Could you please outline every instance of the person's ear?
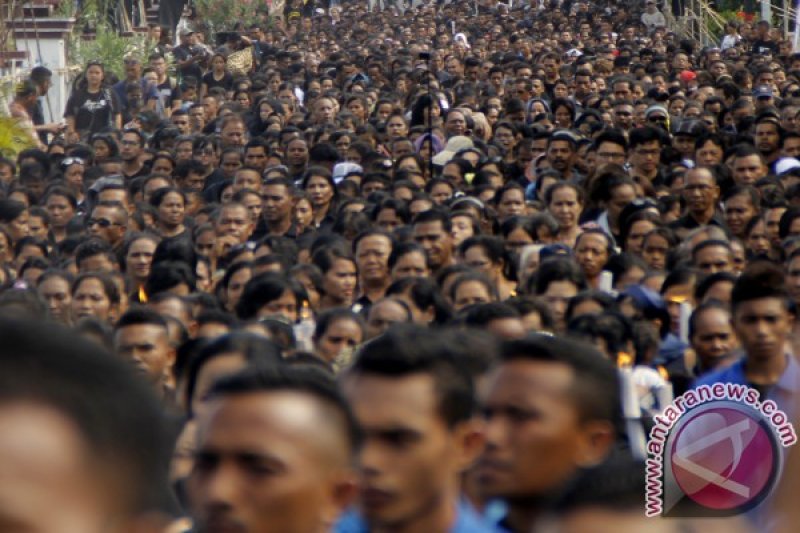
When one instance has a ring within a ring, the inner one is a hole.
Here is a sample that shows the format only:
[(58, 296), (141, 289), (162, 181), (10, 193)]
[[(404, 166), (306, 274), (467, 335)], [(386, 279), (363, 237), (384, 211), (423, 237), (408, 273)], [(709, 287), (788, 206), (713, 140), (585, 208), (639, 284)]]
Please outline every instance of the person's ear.
[(484, 450), (486, 441), (483, 421), (476, 417), (473, 417), (469, 420), (458, 424), (454, 430), (454, 440), (457, 465), (459, 472), (465, 471), (472, 467)]
[(599, 420), (593, 420), (583, 424), (581, 430), (578, 442), (578, 447), (576, 459), (576, 464), (581, 467), (585, 468), (595, 466), (601, 463), (608, 455), (615, 441), (615, 433), (614, 428), (611, 422)]

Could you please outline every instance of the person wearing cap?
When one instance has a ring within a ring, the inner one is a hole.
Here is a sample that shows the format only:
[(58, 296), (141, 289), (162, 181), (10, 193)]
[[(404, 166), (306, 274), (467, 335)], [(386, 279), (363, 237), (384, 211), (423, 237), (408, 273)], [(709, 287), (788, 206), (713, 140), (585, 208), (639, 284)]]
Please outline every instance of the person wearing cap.
[(768, 85), (759, 85), (753, 92), (753, 97), (755, 105), (756, 113), (775, 106), (774, 96), (772, 87)]
[(695, 145), (695, 140), (704, 135), (708, 131), (705, 125), (701, 120), (683, 120), (678, 126), (673, 134), (672, 145), (675, 150), (678, 151), (683, 158), (683, 163), (690, 167), (694, 167)]
[(194, 30), (188, 27), (180, 30), (180, 44), (174, 48), (172, 52), (176, 63), (178, 72), (183, 79), (190, 77), (200, 80), (203, 78), (205, 63), (208, 58), (205, 53), (205, 50), (201, 47), (198, 48)]
[(669, 131), (670, 123), (670, 118), (668, 110), (662, 105), (655, 104), (648, 107), (645, 112), (645, 122), (650, 126), (660, 128), (666, 131)]

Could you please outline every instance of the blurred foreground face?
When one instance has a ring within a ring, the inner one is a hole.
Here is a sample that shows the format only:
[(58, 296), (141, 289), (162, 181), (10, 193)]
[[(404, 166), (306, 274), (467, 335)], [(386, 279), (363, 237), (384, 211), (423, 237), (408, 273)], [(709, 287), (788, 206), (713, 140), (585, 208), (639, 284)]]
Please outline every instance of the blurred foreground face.
[(299, 533), (324, 531), (332, 524), (345, 502), (335, 503), (345, 493), (337, 488), (347, 462), (346, 446), (331, 427), (317, 401), (304, 394), (287, 392), (248, 393), (212, 400), (198, 422), (198, 449), (189, 483), (190, 500), (197, 532), (218, 532)]
[(94, 456), (73, 422), (54, 409), (44, 406), (21, 402), (0, 405), (0, 531), (26, 533), (101, 533), (120, 532), (130, 525), (125, 523), (120, 505), (120, 495), (108, 490), (110, 480), (99, 472)]

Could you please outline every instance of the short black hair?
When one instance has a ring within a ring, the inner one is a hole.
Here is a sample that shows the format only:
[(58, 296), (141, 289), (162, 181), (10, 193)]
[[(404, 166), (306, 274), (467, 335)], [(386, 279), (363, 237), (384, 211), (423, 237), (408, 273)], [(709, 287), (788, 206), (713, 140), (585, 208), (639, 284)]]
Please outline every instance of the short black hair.
[(121, 316), (115, 325), (115, 332), (127, 326), (140, 325), (156, 325), (161, 327), (166, 331), (168, 327), (167, 322), (161, 314), (150, 308), (142, 306), (133, 306)]
[(734, 313), (738, 306), (745, 302), (758, 299), (773, 298), (782, 300), (788, 308), (790, 302), (789, 293), (785, 283), (785, 276), (783, 270), (778, 266), (766, 260), (760, 260), (749, 265), (738, 278), (732, 290), (731, 299), (731, 308)]
[(349, 371), (349, 375), (376, 375), (388, 378), (402, 378), (417, 374), (427, 374), (433, 378), (439, 403), (439, 412), (450, 428), (469, 419), (474, 415), (477, 405), (472, 377), (459, 363), (460, 350), (444, 336), (433, 330), (416, 325), (406, 324), (398, 324), (362, 347)]
[(588, 344), (570, 339), (541, 334), (533, 334), (524, 339), (508, 341), (501, 345), (500, 354), (501, 361), (506, 362), (522, 360), (560, 364), (569, 367), (574, 376), (571, 394), (582, 421), (601, 420), (612, 422), (615, 428), (619, 428), (621, 420), (621, 407), (619, 379), (616, 367), (595, 348)]
[(269, 370), (249, 368), (231, 376), (221, 378), (213, 387), (209, 395), (218, 398), (258, 392), (295, 392), (308, 395), (329, 409), (337, 413), (342, 430), (348, 442), (351, 454), (357, 450), (361, 441), (360, 429), (349, 405), (338, 388), (335, 380), (330, 374), (309, 365), (282, 365)]
[(149, 385), (135, 375), (124, 360), (108, 353), (97, 345), (62, 327), (50, 323), (19, 321), (0, 318), (0, 337), (5, 340), (0, 346), (0, 406), (22, 402), (44, 405), (69, 419), (89, 450), (94, 464), (103, 465), (103, 472), (114, 471), (114, 476), (102, 476), (106, 488), (122, 498), (126, 513), (136, 513), (164, 508), (166, 501), (167, 473), (171, 450), (170, 436), (161, 407)]

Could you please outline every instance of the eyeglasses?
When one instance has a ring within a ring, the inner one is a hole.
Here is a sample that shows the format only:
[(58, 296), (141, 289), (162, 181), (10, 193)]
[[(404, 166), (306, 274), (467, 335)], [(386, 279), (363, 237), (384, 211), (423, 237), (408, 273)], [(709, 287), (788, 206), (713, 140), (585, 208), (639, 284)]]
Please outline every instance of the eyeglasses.
[(61, 162), (62, 167), (68, 167), (74, 164), (85, 165), (85, 161), (81, 158), (77, 157), (66, 157), (68, 158), (64, 158)]
[(122, 224), (115, 222), (110, 220), (101, 218), (91, 218), (87, 220), (86, 225), (88, 227), (92, 227), (97, 224), (101, 228), (106, 229), (112, 226), (117, 226)]

